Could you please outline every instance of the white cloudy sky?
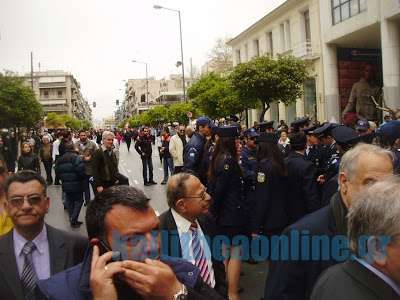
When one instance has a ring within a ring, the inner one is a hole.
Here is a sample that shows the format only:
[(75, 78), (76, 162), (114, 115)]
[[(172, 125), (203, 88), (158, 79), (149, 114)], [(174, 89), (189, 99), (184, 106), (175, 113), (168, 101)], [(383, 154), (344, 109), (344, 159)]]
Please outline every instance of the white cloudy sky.
[(98, 120), (113, 115), (115, 99), (123, 99), (124, 78), (145, 78), (145, 65), (130, 62), (136, 60), (148, 63), (148, 75), (160, 79), (174, 73), (180, 73), (181, 69), (174, 66), (180, 59), (179, 21), (177, 12), (166, 10), (157, 10), (152, 7), (156, 4), (181, 11), (184, 58), (187, 70), (191, 57), (194, 65), (200, 68), (207, 60), (207, 53), (214, 44), (216, 38), (228, 35), (234, 37), (253, 24), (286, 0), (204, 0), (200, 1), (186, 0), (35, 0), (0, 0), (0, 71), (6, 69), (24, 74), (30, 72), (30, 51), (34, 54), (34, 71), (42, 70), (62, 70), (70, 72), (80, 82), (83, 95), (90, 103), (97, 102), (97, 108), (93, 108), (93, 118)]

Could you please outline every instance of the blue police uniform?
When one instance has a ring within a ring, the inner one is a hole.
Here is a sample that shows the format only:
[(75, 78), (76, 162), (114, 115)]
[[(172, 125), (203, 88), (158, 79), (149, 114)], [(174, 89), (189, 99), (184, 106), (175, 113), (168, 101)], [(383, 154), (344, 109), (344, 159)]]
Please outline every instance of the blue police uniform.
[(253, 179), (257, 164), (257, 151), (255, 150), (253, 151), (247, 148), (248, 147), (243, 147), (241, 154), (241, 167), (245, 177), (246, 181), (249, 179), (251, 180)]
[(183, 172), (192, 171), (203, 183), (205, 179), (205, 175), (202, 169), (202, 165), (201, 164), (203, 157), (204, 148), (206, 143), (206, 138), (202, 137), (198, 132), (193, 132), (192, 136), (188, 143), (185, 145), (183, 155), (184, 162), (183, 165)]

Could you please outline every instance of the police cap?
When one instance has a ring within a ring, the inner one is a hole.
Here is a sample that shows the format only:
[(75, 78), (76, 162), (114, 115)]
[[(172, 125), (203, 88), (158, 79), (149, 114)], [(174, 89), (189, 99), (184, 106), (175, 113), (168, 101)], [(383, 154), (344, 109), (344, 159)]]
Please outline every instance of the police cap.
[(255, 142), (257, 144), (263, 142), (268, 142), (275, 143), (275, 145), (278, 141), (278, 136), (274, 133), (261, 132)]
[(314, 126), (310, 126), (305, 128), (300, 129), (305, 133), (303, 134), (310, 135), (314, 133), (314, 129), (315, 130), (319, 127), (316, 125), (312, 125)]
[(379, 134), (387, 136), (389, 139), (394, 141), (400, 138), (400, 121), (395, 120), (391, 120), (393, 121), (390, 121), (386, 124), (382, 126), (379, 130)]
[(256, 126), (261, 129), (268, 129), (273, 128), (273, 125), (274, 121), (272, 120), (273, 121), (268, 121), (261, 123), (260, 123)]
[(249, 128), (251, 129), (248, 129), (243, 133), (245, 137), (249, 136), (251, 137), (255, 137), (259, 136), (255, 129), (253, 128)]
[(236, 127), (228, 126), (220, 126), (222, 127), (218, 127), (217, 135), (220, 137), (234, 137), (239, 136), (239, 134)]
[(226, 121), (231, 121), (238, 122), (239, 120), (239, 119), (236, 115), (232, 114), (229, 114), (225, 116)]
[(348, 127), (342, 126), (341, 126), (334, 128), (332, 131), (332, 136), (338, 144), (341, 144), (346, 145), (351, 142), (355, 139), (359, 137), (359, 134), (353, 129)]

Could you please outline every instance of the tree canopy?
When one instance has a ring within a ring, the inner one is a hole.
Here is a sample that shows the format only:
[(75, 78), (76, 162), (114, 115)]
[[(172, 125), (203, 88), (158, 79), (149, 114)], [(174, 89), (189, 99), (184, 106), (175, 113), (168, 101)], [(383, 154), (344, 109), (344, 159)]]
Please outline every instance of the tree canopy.
[(62, 126), (65, 126), (74, 130), (83, 129), (87, 130), (91, 128), (91, 124), (89, 121), (83, 120), (85, 121), (80, 121), (73, 118), (65, 114), (58, 115), (55, 113), (49, 113), (46, 118), (46, 125), (49, 126), (51, 125), (55, 128)]
[(226, 76), (221, 76), (213, 72), (209, 72), (201, 77), (201, 78), (188, 89), (188, 97), (192, 100), (191, 104), (202, 111), (207, 116), (213, 119), (221, 118), (228, 114), (234, 114), (239, 113), (248, 108), (255, 108), (256, 101), (249, 101), (245, 98), (240, 98), (227, 84)]
[(36, 99), (34, 91), (29, 87), (23, 85), (21, 80), (14, 76), (10, 76), (7, 72), (5, 76), (0, 74), (0, 127), (31, 127), (37, 124), (42, 119), (43, 113), (42, 106)]
[(309, 77), (306, 71), (306, 65), (303, 60), (290, 56), (282, 56), (278, 54), (276, 59), (273, 60), (266, 56), (253, 57), (251, 60), (245, 63), (240, 63), (234, 67), (228, 77), (229, 84), (231, 89), (238, 94), (240, 99), (246, 99), (251, 102), (256, 101), (261, 102), (262, 106), (262, 113), (260, 117), (260, 123), (264, 120), (265, 113), (270, 107), (271, 103), (280, 101), (286, 104), (290, 104), (302, 96), (301, 84)]

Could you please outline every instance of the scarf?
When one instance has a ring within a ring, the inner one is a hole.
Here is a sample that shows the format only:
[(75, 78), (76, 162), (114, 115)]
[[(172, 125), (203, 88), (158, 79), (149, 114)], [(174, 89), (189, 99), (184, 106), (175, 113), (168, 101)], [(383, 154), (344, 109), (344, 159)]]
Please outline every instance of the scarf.
[(348, 230), (348, 226), (347, 219), (348, 209), (344, 203), (340, 194), (340, 191), (339, 191), (335, 193), (335, 195), (331, 198), (330, 205), (333, 212), (336, 224), (338, 230), (338, 234), (341, 235), (347, 236)]

